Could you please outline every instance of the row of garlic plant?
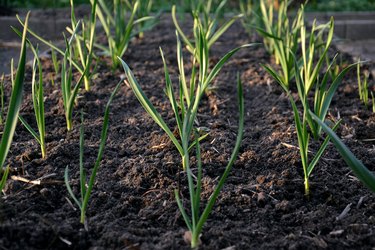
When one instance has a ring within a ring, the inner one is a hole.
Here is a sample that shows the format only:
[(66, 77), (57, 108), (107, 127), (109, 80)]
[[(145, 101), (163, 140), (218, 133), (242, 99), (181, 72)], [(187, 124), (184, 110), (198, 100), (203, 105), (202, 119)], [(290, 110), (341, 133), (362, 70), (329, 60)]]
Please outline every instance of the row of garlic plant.
[[(109, 99), (105, 109), (102, 132), (100, 139), (100, 144), (97, 158), (88, 181), (86, 172), (83, 166), (84, 134), (83, 131), (83, 113), (81, 110), (80, 145), (80, 175), (81, 195), (80, 199), (75, 196), (69, 183), (68, 165), (66, 168), (64, 177), (68, 192), (79, 208), (81, 212), (80, 220), (87, 230), (86, 211), (88, 206), (88, 202), (93, 188), (96, 176), (103, 154), (108, 132), (110, 105), (120, 86), (120, 82), (112, 93)], [(61, 84), (63, 101), (68, 131), (72, 129), (72, 119), (73, 107), (80, 87), (84, 81), (88, 67), (85, 65), (85, 71), (73, 88), (72, 44), (76, 41), (76, 34), (81, 23), (76, 21), (72, 13), (72, 23), (73, 27), (72, 36), (68, 39), (64, 36), (66, 47), (61, 64)], [(43, 84), (42, 66), (38, 54), (38, 50), (25, 38), (34, 55), (34, 60), (32, 70), (32, 97), (38, 131), (37, 133), (20, 115), (19, 118), (22, 123), (35, 138), (41, 146), (42, 158), (46, 158), (45, 134)], [(0, 188), (3, 189), (10, 168), (7, 168), (0, 183)], [(76, 47), (81, 55), (83, 53), (79, 42)], [(36, 76), (37, 70), (39, 78), (36, 84)], [(17, 76), (13, 84), (13, 89), (17, 82)], [(27, 30), (27, 18), (25, 24), (25, 30)], [(83, 66), (86, 62), (82, 61)]]
[[(38, 51), (26, 37), (28, 33), (51, 48), (52, 61), (56, 76), (60, 73), (61, 81), (61, 88), (67, 128), (70, 132), (73, 128), (73, 111), (82, 83), (89, 92), (91, 79), (95, 71), (94, 63), (98, 58), (94, 53), (95, 47), (112, 57), (112, 69), (116, 68), (119, 62), (117, 58), (123, 56), (132, 37), (137, 34), (141, 34), (144, 30), (150, 27), (144, 24), (152, 25), (154, 17), (148, 16), (152, 0), (136, 0), (131, 2), (127, 1), (127, 7), (132, 11), (129, 19), (127, 10), (124, 6), (123, 1), (114, 0), (112, 6), (108, 1), (92, 0), (90, 18), (87, 22), (77, 20), (74, 12), (74, 1), (70, 0), (71, 8), (71, 27), (66, 28), (71, 37), (67, 38), (64, 33), (65, 49), (61, 49), (51, 42), (43, 38), (31, 30), (28, 26), (28, 14), (24, 22), (17, 15), (17, 17), (24, 30), (23, 33), (12, 27), (15, 32), (22, 38), (22, 50), (18, 67), (16, 78), (13, 78), (13, 59), (11, 65), (12, 96), (4, 129), (0, 150), (1, 156), (1, 173), (0, 190), (4, 189), (9, 172), (9, 167), (3, 168), (7, 153), (11, 144), (18, 117), (21, 122), (41, 146), (42, 158), (46, 158), (44, 103), (42, 63), (39, 58)], [(73, 192), (69, 182), (68, 165), (65, 171), (65, 182), (69, 193), (81, 212), (80, 221), (87, 227), (86, 214), (88, 203), (106, 143), (109, 123), (109, 107), (122, 82), (120, 80), (106, 105), (98, 155), (88, 180), (83, 164), (83, 114), (81, 119), (80, 138), (80, 175), (81, 195), (79, 199)], [(18, 115), (22, 99), (22, 93), (26, 59), (25, 52), (26, 44), (30, 47), (34, 55), (32, 70), (32, 99), (38, 132), (34, 130), (24, 118)], [(97, 16), (101, 21), (108, 40), (108, 47), (95, 43)], [(1, 82), (1, 118), (3, 115), (4, 97), (3, 76)], [(74, 82), (73, 71), (77, 70), (80, 75), (78, 81)], [(133, 31), (137, 24), (141, 25), (138, 29)], [(109, 11), (113, 6), (113, 12)], [(57, 57), (62, 57), (61, 61)]]
[[(375, 192), (375, 176), (350, 152), (338, 139), (334, 132), (339, 126), (341, 121), (336, 121), (331, 128), (324, 125), (333, 96), (348, 71), (357, 65), (352, 64), (340, 70), (332, 68), (336, 61), (337, 55), (330, 61), (328, 53), (332, 42), (334, 31), (334, 22), (333, 18), (326, 24), (319, 25), (314, 21), (309, 32), (307, 28), (304, 16), (304, 4), (300, 7), (292, 21), (288, 16), (288, 6), (291, 1), (281, 0), (276, 19), (274, 7), (268, 0), (260, 0), (258, 4), (251, 0), (241, 2), (242, 9), (247, 10), (248, 25), (257, 24), (255, 28), (262, 37), (266, 49), (275, 59), (275, 63), (280, 66), (262, 65), (282, 88), (289, 97), (293, 112), (300, 154), (304, 176), (305, 194), (309, 197), (310, 191), (309, 178), (326, 149), (331, 139), (348, 165), (362, 182)], [(309, 148), (311, 136), (320, 146), (313, 158), (309, 160)], [(294, 99), (291, 93), (291, 84), (295, 84), (297, 88), (298, 100)], [(248, 8), (256, 8), (260, 9), (261, 17)], [(296, 101), (302, 103), (302, 109), (297, 109)], [(323, 139), (322, 130), (326, 132), (327, 136)], [(311, 96), (313, 100), (311, 105)]]
[[(112, 4), (108, 2), (100, 0), (95, 0), (91, 1), (91, 14), (89, 22), (77, 21), (74, 11), (74, 1), (71, 0), (71, 27), (66, 27), (71, 38), (64, 37), (65, 45), (65, 50), (59, 48), (55, 45), (40, 36), (27, 27), (27, 20), (23, 21), (17, 17), (24, 30), (51, 48), (51, 52), (53, 64), (56, 75), (60, 73), (61, 79), (61, 88), (67, 127), (68, 131), (72, 130), (73, 126), (72, 122), (73, 110), (81, 86), (84, 81), (86, 91), (90, 91), (90, 82), (95, 69), (92, 69), (92, 60), (97, 57), (94, 54), (94, 47), (103, 51), (105, 55), (110, 55), (112, 59), (112, 68), (115, 69), (118, 65), (118, 61), (117, 57), (122, 57), (128, 46), (130, 39), (136, 34), (141, 34), (152, 25), (155, 18), (148, 15), (153, 2), (149, 0), (138, 0), (126, 3), (131, 11), (131, 15), (128, 19), (124, 2), (118, 0), (114, 0)], [(104, 150), (106, 141), (109, 122), (109, 107), (120, 85), (120, 82), (113, 92), (107, 104), (104, 116), (103, 126), (97, 160), (91, 173), (89, 180), (86, 180), (86, 174), (83, 165), (83, 119), (81, 124), (80, 143), (80, 171), (81, 197), (79, 200), (73, 193), (69, 183), (68, 166), (65, 172), (65, 181), (68, 191), (72, 198), (81, 210), (81, 217), (80, 221), (86, 226), (86, 212), (91, 192)], [(26, 38), (26, 41), (34, 53), (34, 59), (32, 79), (32, 94), (36, 121), (38, 128), (38, 133), (28, 124), (26, 120), (19, 116), (20, 121), (34, 137), (41, 146), (42, 153), (42, 157), (46, 158), (44, 111), (43, 88), (43, 77), (40, 59), (38, 56), (38, 51)], [(97, 15), (102, 24), (108, 40), (108, 47), (95, 43), (96, 19)], [(7, 167), (3, 175), (0, 183), (1, 191), (5, 184), (9, 170)], [(80, 74), (79, 80), (74, 84), (73, 70), (76, 69)], [(56, 53), (62, 55), (62, 60), (58, 61)], [(12, 78), (13, 89), (17, 81)], [(140, 27), (133, 32), (133, 29), (138, 25)], [(17, 29), (13, 28), (16, 33), (21, 34)], [(35, 79), (38, 71), (38, 81)], [(11, 140), (6, 140), (10, 146)]]
[[(71, 27), (66, 28), (71, 37), (68, 39), (64, 37), (66, 48), (62, 49), (56, 46), (56, 45), (40, 36), (30, 29), (28, 29), (28, 33), (51, 48), (51, 54), (56, 75), (60, 73), (62, 78), (62, 82), (61, 86), (62, 90), (67, 129), (69, 132), (72, 128), (72, 116), (74, 104), (83, 80), (85, 86), (85, 90), (89, 92), (91, 79), (95, 72), (94, 59), (98, 58), (94, 53), (94, 47), (103, 51), (105, 55), (110, 55), (112, 59), (112, 67), (116, 68), (118, 65), (117, 57), (124, 54), (132, 37), (146, 28), (137, 29), (135, 34), (133, 31), (137, 24), (141, 24), (154, 18), (147, 16), (138, 17), (146, 14), (145, 11), (138, 15), (137, 20), (134, 20), (136, 14), (139, 9), (146, 4), (150, 5), (149, 1), (141, 0), (134, 1), (128, 8), (124, 8), (122, 1), (114, 0), (112, 5), (108, 2), (100, 0), (91, 0), (91, 7), (90, 18), (86, 22), (82, 21), (77, 21), (74, 11), (74, 1), (70, 0), (71, 6)], [(108, 40), (108, 46), (104, 46), (96, 43), (96, 17), (100, 19)], [(73, 77), (72, 73), (73, 69), (77, 70), (81, 74), (77, 84), (73, 84)], [(128, 21), (127, 17), (128, 9), (133, 10)], [(57, 60), (56, 53), (64, 58), (60, 61)], [(21, 19), (18, 17), (19, 22), (24, 25)], [(123, 25), (127, 23), (126, 27)]]
[[(179, 136), (179, 141), (176, 137), (146, 95), (127, 64), (119, 57), (132, 90), (145, 110), (166, 133), (177, 148), (181, 156), (182, 169), (186, 172), (188, 184), (190, 207), (190, 214), (185, 206), (179, 190), (175, 189), (175, 198), (183, 218), (188, 229), (191, 247), (195, 249), (200, 243), (200, 237), (205, 223), (211, 211), (237, 157), (243, 136), (244, 116), (244, 105), (241, 81), (238, 76), (239, 127), (235, 146), (230, 159), (213, 193), (201, 212), (200, 208), (202, 204), (201, 196), (202, 180), (203, 176), (202, 167), (200, 141), (204, 139), (207, 134), (200, 136), (196, 125), (198, 110), (202, 98), (210, 87), (213, 80), (218, 74), (226, 62), (240, 49), (255, 45), (249, 44), (233, 49), (223, 56), (214, 67), (210, 67), (209, 61), (210, 48), (220, 37), (240, 16), (235, 16), (217, 29), (217, 17), (227, 1), (222, 2), (216, 10), (214, 17), (211, 17), (210, 8), (212, 1), (207, 5), (202, 1), (193, 6), (192, 14), (194, 23), (193, 30), (194, 41), (190, 41), (179, 25), (176, 14), (176, 7), (172, 6), (172, 17), (176, 28), (177, 46), (177, 61), (179, 73), (179, 84), (176, 92), (174, 89), (162, 49), (160, 51), (164, 67), (166, 87), (166, 93), (174, 113)], [(184, 67), (183, 51), (180, 36), (191, 55), (192, 70), (190, 80), (187, 79)], [(197, 173), (193, 173), (190, 160), (190, 153), (194, 148), (197, 161)]]
[[(87, 92), (90, 88), (90, 81), (95, 69), (92, 67), (94, 56), (94, 47), (105, 48), (95, 43), (96, 25), (96, 16), (103, 17), (103, 15), (99, 15), (97, 11), (97, 0), (91, 1), (92, 6), (90, 19), (86, 22), (76, 20), (74, 12), (74, 1), (71, 0), (71, 27), (66, 28), (71, 37), (67, 38), (64, 34), (65, 49), (61, 49), (32, 31), (28, 26), (28, 14), (24, 22), (17, 16), (20, 23), (23, 27), (23, 33), (12, 26), (13, 30), (22, 38), (22, 44), (21, 53), (17, 70), (16, 78), (13, 77), (14, 68), (12, 59), (11, 68), (12, 95), (5, 125), (0, 150), (1, 155), (2, 177), (0, 183), (0, 190), (4, 189), (9, 171), (9, 167), (3, 168), (7, 153), (11, 144), (18, 118), (21, 122), (41, 146), (42, 158), (47, 156), (45, 140), (44, 94), (42, 64), (39, 58), (38, 49), (26, 37), (27, 32), (51, 48), (53, 65), (56, 75), (60, 73), (61, 79), (61, 88), (67, 127), (68, 131), (72, 130), (73, 126), (72, 121), (74, 105), (77, 101), (77, 97), (82, 84), (85, 83), (85, 88)], [(80, 161), (81, 185), (81, 192), (82, 198), (80, 203), (71, 191), (68, 180), (68, 171), (66, 168), (65, 179), (68, 190), (72, 197), (79, 207), (81, 211), (81, 222), (86, 223), (85, 216), (91, 191), (93, 187), (97, 170), (98, 170), (106, 142), (109, 119), (109, 107), (120, 85), (118, 84), (111, 96), (107, 104), (104, 116), (103, 127), (97, 159), (88, 181), (83, 167), (82, 161)], [(23, 80), (25, 75), (26, 51), (26, 46), (30, 47), (34, 55), (32, 70), (32, 98), (36, 122), (38, 130), (34, 130), (24, 118), (18, 115), (22, 99)], [(134, 21), (131, 26), (127, 31), (130, 35), (126, 37), (125, 47), (120, 54), (114, 55), (122, 56), (126, 49), (128, 43), (133, 35), (132, 30), (134, 26)], [(1, 81), (1, 110), (3, 111), (4, 94), (3, 89), (4, 81), (2, 76)], [(115, 13), (122, 16), (116, 22), (126, 22), (126, 13), (121, 8), (121, 13)], [(76, 83), (73, 76), (73, 71), (77, 71), (80, 75), (79, 79)], [(139, 5), (146, 1), (138, 0), (133, 3), (136, 10)], [(81, 154), (80, 158), (83, 159), (83, 143), (81, 143)], [(99, 0), (101, 8), (107, 3)], [(116, 10), (118, 1), (114, 0), (114, 5)], [(118, 23), (111, 23), (112, 27), (118, 26)], [(148, 20), (151, 18), (144, 18), (141, 20)], [(111, 16), (110, 12), (104, 15)], [(117, 38), (123, 35), (118, 33)], [(143, 31), (145, 27), (137, 31)], [(108, 46), (117, 45), (113, 43)], [(57, 57), (62, 57), (60, 61)], [(83, 141), (83, 136), (81, 132), (82, 141)]]

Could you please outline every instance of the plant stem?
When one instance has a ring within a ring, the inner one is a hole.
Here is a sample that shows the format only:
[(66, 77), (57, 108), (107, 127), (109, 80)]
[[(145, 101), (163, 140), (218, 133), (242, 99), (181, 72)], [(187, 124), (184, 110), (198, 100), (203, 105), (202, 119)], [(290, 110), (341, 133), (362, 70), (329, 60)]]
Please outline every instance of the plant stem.
[(46, 157), (46, 148), (44, 143), (44, 141), (42, 146), (41, 144), (41, 150), (42, 158), (45, 159)]
[(305, 196), (309, 197), (310, 194), (309, 181), (308, 177), (305, 177), (304, 183), (305, 185)]
[(195, 248), (198, 247), (199, 243), (199, 234), (197, 234), (196, 230), (193, 234), (192, 232), (191, 247), (193, 249)]
[(67, 130), (70, 131), (72, 130), (72, 121), (68, 118), (66, 119), (67, 125)]
[(88, 91), (90, 91), (90, 81), (88, 77), (86, 76), (85, 75), (84, 80), (85, 90)]
[(82, 208), (81, 212), (80, 221), (81, 224), (84, 224), (85, 220), (85, 212)]

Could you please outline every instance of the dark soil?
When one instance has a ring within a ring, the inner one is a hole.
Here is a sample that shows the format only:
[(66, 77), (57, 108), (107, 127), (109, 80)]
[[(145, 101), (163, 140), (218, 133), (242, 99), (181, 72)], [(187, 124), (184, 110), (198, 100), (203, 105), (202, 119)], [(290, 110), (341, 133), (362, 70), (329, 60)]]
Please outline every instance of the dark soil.
[[(12, 170), (0, 207), (0, 249), (189, 249), (183, 238), (186, 228), (174, 198), (174, 189), (179, 187), (188, 207), (187, 187), (178, 152), (165, 134), (142, 108), (129, 87), (124, 84), (112, 104), (108, 139), (87, 212), (88, 232), (79, 222), (79, 212), (70, 197), (63, 182), (64, 169), (69, 166), (72, 187), (78, 196), (79, 185), (79, 109), (85, 111), (85, 167), (91, 169), (96, 158), (99, 143), (105, 104), (124, 71), (110, 72), (108, 60), (99, 63), (97, 77), (93, 80), (91, 93), (82, 92), (75, 111), (73, 132), (66, 131), (58, 80), (54, 87), (46, 80), (46, 103), (47, 159), (41, 159), (39, 146), (22, 125), (18, 125), (8, 160)], [(280, 88), (259, 64), (272, 62), (263, 47), (241, 49), (226, 65), (214, 82), (215, 90), (203, 99), (198, 115), (200, 126), (208, 128), (210, 132), (202, 144), (204, 166), (203, 199), (207, 200), (224, 169), (229, 158), (236, 138), (238, 120), (236, 94), (236, 73), (240, 72), (244, 88), (246, 116), (244, 137), (238, 159), (204, 228), (201, 249), (373, 249), (375, 245), (375, 196), (359, 182), (331, 144), (311, 177), (311, 197), (306, 199), (303, 188), (303, 174), (290, 104)], [(141, 40), (133, 40), (124, 58), (134, 72), (145, 92), (173, 129), (175, 125), (173, 114), (163, 91), (165, 84), (159, 45), (164, 51), (174, 84), (177, 84), (176, 42), (173, 25), (169, 16), (164, 16), (160, 23)], [(371, 170), (375, 171), (375, 114), (365, 109), (358, 97), (354, 70), (344, 80), (333, 101), (330, 116), (343, 118), (343, 124), (337, 133), (360, 160)], [(237, 23), (211, 49), (212, 64), (232, 48), (253, 41)], [(29, 68), (22, 115), (33, 124)], [(44, 63), (46, 72), (52, 72), (51, 63), (47, 59)], [(19, 176), (31, 181), (40, 180), (40, 185), (20, 181)], [(352, 209), (344, 216), (339, 216), (348, 205)], [(318, 144), (313, 142), (310, 151), (316, 152)]]

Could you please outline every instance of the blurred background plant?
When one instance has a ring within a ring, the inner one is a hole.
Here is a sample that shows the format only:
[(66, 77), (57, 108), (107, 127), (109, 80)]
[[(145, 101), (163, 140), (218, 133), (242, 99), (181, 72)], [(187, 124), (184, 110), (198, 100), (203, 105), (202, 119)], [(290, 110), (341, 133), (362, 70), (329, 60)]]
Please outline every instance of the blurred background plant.
[[(310, 0), (308, 5), (306, 7), (306, 11), (375, 11), (375, 0)], [(0, 10), (3, 10), (5, 7), (10, 8), (50, 8), (69, 7), (69, 0), (0, 0)], [(171, 0), (167, 1), (157, 0), (153, 0), (152, 12), (165, 11), (169, 11), (172, 5), (177, 5), (181, 7), (186, 11), (190, 12), (192, 5), (197, 0)], [(240, 3), (254, 2), (251, 0), (230, 0), (227, 7), (229, 11), (233, 11), (240, 8)], [(306, 0), (295, 0), (290, 3), (297, 8)], [(90, 0), (76, 0), (75, 5), (84, 4), (89, 4)], [(274, 0), (275, 4), (279, 2), (278, 0)]]
[[(52, 8), (63, 7), (69, 7), (70, 5), (70, 1), (68, 0), (25, 0), (0, 0), (0, 6), (2, 6), (12, 8), (49, 8), (54, 7)], [(75, 4), (89, 4), (89, 0), (75, 0)]]

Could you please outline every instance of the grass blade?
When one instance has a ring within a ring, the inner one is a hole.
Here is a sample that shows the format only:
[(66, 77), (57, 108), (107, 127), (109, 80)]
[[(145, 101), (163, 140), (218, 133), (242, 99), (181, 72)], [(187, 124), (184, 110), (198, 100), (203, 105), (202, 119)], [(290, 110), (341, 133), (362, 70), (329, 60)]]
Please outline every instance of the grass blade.
[[(322, 155), (327, 147), (331, 137), (327, 136), (324, 141), (320, 147), (318, 151), (315, 155), (313, 159), (310, 163), (307, 170), (307, 175), (310, 176), (315, 166), (320, 159)], [(341, 120), (339, 120), (332, 129), (334, 131), (336, 131), (341, 122)]]
[(97, 157), (90, 177), (86, 191), (84, 195), (84, 199), (82, 201), (81, 222), (82, 223), (86, 222), (85, 221), (85, 215), (87, 208), (89, 199), (95, 182), (96, 175), (100, 165), (101, 160), (103, 155), (108, 133), (109, 121), (109, 116), (110, 106), (118, 90), (121, 85), (122, 81), (120, 81), (115, 88), (110, 97), (108, 101), (106, 106), (104, 115), (102, 131), (101, 130), (100, 144)]
[(249, 44), (243, 45), (234, 49), (230, 51), (222, 57), (218, 63), (213, 68), (203, 84), (203, 90), (205, 90), (210, 82), (215, 78), (220, 71), (224, 64), (237, 52), (242, 48), (251, 47), (259, 44), (255, 43), (251, 43), (253, 44)]
[(67, 188), (69, 194), (74, 201), (80, 209), (82, 208), (81, 204), (76, 197), (73, 192), (70, 185), (69, 180), (69, 171), (68, 166), (66, 166), (64, 174), (64, 181)]
[(281, 76), (274, 70), (269, 66), (264, 64), (261, 64), (262, 67), (277, 81), (283, 89), (287, 92), (289, 91), (289, 87), (287, 83), (285, 83)]
[(342, 80), (348, 71), (353, 68), (358, 64), (356, 63), (350, 65), (341, 71), (337, 77), (335, 78), (330, 87), (323, 102), (322, 107), (320, 111), (319, 118), (322, 119), (326, 116), (329, 107), (334, 94)]
[(238, 15), (233, 17), (220, 27), (211, 37), (208, 42), (208, 48), (210, 48), (223, 34), (235, 21), (243, 16), (242, 14)]
[(175, 196), (175, 198), (179, 209), (187, 226), (190, 232), (191, 230), (192, 232), (192, 225), (190, 220), (183, 205), (177, 189), (174, 190)]
[(174, 112), (178, 128), (181, 135), (182, 129), (182, 122), (180, 117), (177, 103), (176, 98), (175, 98), (172, 84), (169, 73), (164, 56), (162, 49), (160, 47), (160, 51), (164, 67), (165, 76), (166, 86), (166, 95), (168, 96), (173, 112)]
[(22, 100), (22, 95), (24, 84), (25, 73), (26, 57), (26, 38), (28, 23), (29, 13), (27, 13), (23, 33), (21, 46), (21, 50), (19, 58), (19, 63), (14, 84), (9, 105), (7, 117), (5, 124), (0, 146), (0, 167), (3, 167), (6, 157), (13, 139), (13, 137), (17, 123)]
[(4, 188), (10, 171), (9, 165), (8, 167), (6, 167), (1, 178), (0, 185), (0, 191), (1, 193)]
[(196, 227), (195, 237), (198, 237), (202, 230), (203, 226), (207, 219), (209, 215), (224, 184), (228, 176), (237, 157), (241, 144), (243, 136), (244, 130), (244, 102), (242, 86), (239, 76), (238, 77), (238, 87), (239, 117), (239, 121), (238, 132), (234, 149), (233, 149), (231, 157), (222, 176), (219, 181), (218, 185), (216, 187), (214, 192), (211, 197), (200, 218)]
[(365, 167), (361, 161), (357, 159), (354, 155), (349, 149), (340, 139), (332, 129), (331, 129), (313, 113), (314, 112), (309, 111), (312, 117), (322, 128), (331, 138), (332, 141), (340, 154), (343, 158), (347, 164), (352, 170), (361, 182), (374, 192), (375, 192), (375, 175)]
[(147, 97), (140, 86), (129, 67), (122, 59), (118, 57), (118, 58), (122, 64), (123, 67), (129, 83), (134, 93), (141, 104), (146, 111), (159, 126), (165, 131), (172, 141), (178, 150), (181, 155), (183, 155), (183, 150), (181, 145), (173, 134), (173, 132), (172, 132), (164, 121), (159, 113)]
[(41, 143), (40, 138), (38, 134), (27, 122), (20, 114), (19, 117), (18, 117), (22, 124), (30, 133), (37, 141), (40, 145)]
[(175, 27), (182, 39), (186, 45), (190, 53), (194, 54), (194, 47), (192, 43), (190, 41), (186, 36), (182, 30), (177, 20), (176, 15), (176, 7), (174, 4), (172, 7), (172, 17)]

